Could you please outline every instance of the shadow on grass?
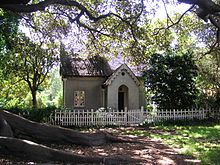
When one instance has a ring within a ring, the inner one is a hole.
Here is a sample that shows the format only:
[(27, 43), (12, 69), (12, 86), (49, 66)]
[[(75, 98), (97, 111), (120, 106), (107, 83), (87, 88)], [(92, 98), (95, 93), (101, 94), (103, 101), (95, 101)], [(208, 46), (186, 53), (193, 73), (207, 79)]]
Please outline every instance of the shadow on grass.
[(183, 154), (194, 156), (201, 160), (203, 164), (220, 164), (220, 121), (212, 119), (206, 120), (193, 120), (183, 121), (185, 120), (177, 121), (170, 121), (155, 123), (148, 124), (141, 128), (139, 133), (134, 133), (146, 136), (153, 138), (162, 139), (164, 143), (170, 145), (174, 147), (180, 148)]

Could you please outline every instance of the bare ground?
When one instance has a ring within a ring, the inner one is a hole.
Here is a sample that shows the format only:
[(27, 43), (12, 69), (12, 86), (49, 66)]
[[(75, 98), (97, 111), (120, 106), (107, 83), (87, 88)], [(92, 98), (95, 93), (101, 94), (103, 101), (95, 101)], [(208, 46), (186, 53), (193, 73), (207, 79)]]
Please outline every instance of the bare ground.
[[(51, 145), (51, 147), (83, 155), (88, 156), (111, 156), (128, 157), (133, 158), (139, 160), (136, 162), (130, 163), (130, 165), (187, 165), (196, 165), (200, 164), (200, 161), (195, 159), (192, 157), (180, 154), (178, 149), (171, 148), (168, 146), (164, 145), (161, 141), (140, 136), (132, 136), (126, 135), (126, 131), (133, 129), (139, 129), (137, 128), (130, 127), (126, 128), (122, 128), (114, 129), (109, 128), (104, 130), (113, 133), (124, 134), (120, 136), (126, 137), (135, 141), (138, 141), (138, 143), (118, 143), (110, 144), (102, 146), (94, 147), (85, 147), (73, 145)], [(38, 164), (34, 162), (25, 162), (12, 157), (6, 158), (0, 154), (0, 164), (7, 164), (5, 165), (12, 164)], [(48, 164), (55, 165), (55, 163), (44, 163), (44, 165)]]

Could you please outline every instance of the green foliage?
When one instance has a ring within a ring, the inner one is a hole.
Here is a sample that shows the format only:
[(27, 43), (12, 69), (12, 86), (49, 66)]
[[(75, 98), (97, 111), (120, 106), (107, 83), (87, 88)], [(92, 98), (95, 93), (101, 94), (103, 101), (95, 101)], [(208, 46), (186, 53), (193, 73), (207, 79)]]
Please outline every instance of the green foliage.
[[(18, 29), (19, 17), (15, 14), (10, 12), (6, 12), (6, 11), (0, 9), (0, 56), (2, 57), (6, 53), (13, 48), (12, 44), (11, 39), (15, 37), (17, 33)], [(4, 74), (5, 70), (4, 66), (2, 66), (3, 62), (2, 63), (2, 58), (0, 58), (1, 59), (0, 66), (0, 90), (1, 88), (4, 80), (7, 79), (9, 78)], [(5, 62), (7, 62), (6, 60)]]
[(29, 108), (24, 108), (22, 109), (17, 107), (13, 107), (9, 108), (4, 110), (6, 110), (13, 113), (21, 115), (26, 118), (33, 121), (40, 122), (47, 122), (52, 114), (55, 112), (56, 107), (52, 106), (51, 107), (35, 109)]
[(146, 72), (146, 85), (148, 92), (152, 94), (152, 101), (156, 103), (160, 108), (187, 108), (191, 107), (195, 104), (196, 96), (197, 92), (195, 84), (195, 79), (197, 75), (197, 69), (191, 54), (184, 54), (180, 56), (176, 55), (172, 53), (162, 55), (160, 54), (155, 54), (150, 58), (149, 63), (149, 67)]
[(0, 106), (5, 107), (11, 107), (16, 106), (23, 107), (25, 106), (25, 102), (24, 97), (28, 94), (29, 90), (28, 90), (27, 86), (24, 81), (19, 81), (19, 78), (17, 77), (11, 77), (5, 78), (7, 77), (2, 77), (2, 79), (0, 82)]
[(200, 103), (198, 103), (207, 107), (216, 108), (220, 107), (220, 90), (219, 86), (220, 82), (220, 75), (219, 71), (220, 65), (219, 51), (215, 50), (214, 52), (203, 57), (199, 60), (197, 61), (197, 65), (199, 69), (199, 75), (197, 81), (197, 85), (200, 90), (200, 97), (201, 95)]
[(19, 18), (16, 14), (9, 12), (4, 11), (0, 9), (0, 53), (2, 53), (6, 51), (6, 49), (12, 49), (11, 40), (13, 38), (16, 36), (18, 29)]
[(56, 63), (58, 59), (54, 50), (52, 49), (44, 49), (42, 48), (42, 44), (35, 43), (23, 34), (19, 34), (12, 40), (13, 46), (13, 50), (1, 55), (0, 56), (1, 59), (0, 64), (1, 67), (4, 72), (4, 74), (10, 77), (17, 77), (19, 81), (17, 82), (24, 81), (25, 81), (31, 92), (32, 96), (33, 104), (32, 104), (36, 109), (37, 105), (37, 100), (36, 98), (37, 90), (39, 90), (41, 85), (44, 83), (49, 72)]
[(50, 72), (48, 76), (49, 76), (48, 81), (47, 87), (43, 88), (43, 90), (42, 91), (38, 93), (38, 100), (39, 106), (40, 108), (44, 107), (53, 106), (58, 107), (62, 107), (63, 105), (63, 90), (61, 78), (59, 74), (59, 70), (57, 67)]
[[(21, 109), (26, 109), (30, 107), (32, 107), (32, 96), (30, 91), (27, 87), (25, 81), (18, 81), (18, 77), (11, 77), (10, 79), (6, 80), (0, 81), (0, 89), (1, 87), (0, 94), (0, 107), (7, 108), (5, 109), (10, 109), (13, 107), (17, 107)], [(58, 108), (63, 106), (63, 94), (61, 78), (59, 75), (59, 69), (57, 68), (51, 71), (45, 81), (46, 83), (40, 87), (41, 89), (37, 94), (38, 108), (54, 107), (54, 106)]]

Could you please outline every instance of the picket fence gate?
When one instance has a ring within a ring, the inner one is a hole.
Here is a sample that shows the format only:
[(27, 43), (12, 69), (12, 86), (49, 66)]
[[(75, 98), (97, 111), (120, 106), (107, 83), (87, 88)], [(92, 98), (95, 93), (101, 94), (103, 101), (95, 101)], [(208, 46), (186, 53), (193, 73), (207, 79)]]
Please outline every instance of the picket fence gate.
[(128, 110), (126, 107), (125, 110), (118, 111), (118, 110), (107, 109), (89, 110), (80, 109), (82, 110), (56, 110), (53, 116), (51, 116), (50, 121), (51, 124), (65, 126), (100, 126), (113, 125), (122, 126), (137, 125), (142, 124), (145, 122), (149, 123), (154, 122), (169, 120), (179, 120), (200, 119), (204, 119), (212, 117), (213, 118), (220, 119), (220, 110), (218, 109), (212, 110), (214, 109), (164, 109), (146, 110), (145, 111), (143, 107), (140, 109)]

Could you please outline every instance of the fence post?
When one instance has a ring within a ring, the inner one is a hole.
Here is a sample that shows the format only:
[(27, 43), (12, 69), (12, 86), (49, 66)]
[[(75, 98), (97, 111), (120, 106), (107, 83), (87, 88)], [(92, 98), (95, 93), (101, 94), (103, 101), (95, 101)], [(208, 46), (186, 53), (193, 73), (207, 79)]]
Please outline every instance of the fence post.
[(91, 121), (92, 125), (94, 125), (93, 122), (93, 109), (91, 109)]
[(143, 122), (144, 114), (144, 108), (145, 107), (141, 106), (141, 119), (140, 117), (141, 122)]
[(128, 123), (128, 114), (127, 107), (125, 107), (124, 110), (124, 125), (126, 125), (127, 127)]
[(62, 125), (63, 121), (62, 123), (62, 119), (61, 115), (62, 117), (62, 112), (60, 110), (59, 115), (60, 115), (59, 118), (59, 125)]
[(54, 118), (54, 124), (52, 125), (57, 125), (57, 109), (55, 109)]
[(205, 119), (205, 110), (206, 109), (202, 108), (202, 119)]

